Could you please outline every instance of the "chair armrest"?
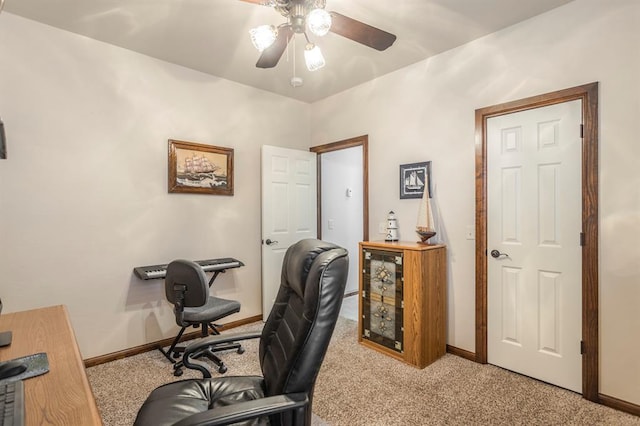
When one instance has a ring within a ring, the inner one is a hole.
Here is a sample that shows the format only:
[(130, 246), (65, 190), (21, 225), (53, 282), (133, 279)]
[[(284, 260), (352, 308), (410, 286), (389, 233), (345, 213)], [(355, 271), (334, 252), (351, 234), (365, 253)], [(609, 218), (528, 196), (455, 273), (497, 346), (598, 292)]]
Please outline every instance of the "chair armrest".
[(295, 393), (291, 394), (273, 396), (255, 400), (242, 402), (209, 410), (202, 413), (195, 414), (175, 424), (174, 426), (211, 426), (233, 424), (242, 421), (271, 415), (289, 411), (298, 410), (298, 421), (294, 424), (302, 424), (304, 421), (305, 411), (309, 406), (309, 400), (305, 393)]
[(261, 337), (261, 331), (254, 331), (256, 332), (234, 333), (226, 333), (223, 335), (215, 335), (200, 339), (186, 346), (183, 354), (182, 361), (184, 367), (191, 369), (198, 370), (203, 374), (203, 378), (211, 378), (211, 375), (208, 369), (202, 364), (193, 361), (190, 357), (193, 353), (205, 348), (221, 344), (241, 341), (259, 338)]

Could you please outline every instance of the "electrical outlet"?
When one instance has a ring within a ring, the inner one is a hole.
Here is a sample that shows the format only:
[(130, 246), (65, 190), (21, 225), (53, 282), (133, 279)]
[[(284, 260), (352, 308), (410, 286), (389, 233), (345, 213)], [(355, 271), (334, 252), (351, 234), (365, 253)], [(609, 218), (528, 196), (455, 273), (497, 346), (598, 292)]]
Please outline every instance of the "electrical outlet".
[(334, 228), (334, 221), (333, 219), (329, 219), (328, 222), (328, 228), (329, 230), (333, 230)]

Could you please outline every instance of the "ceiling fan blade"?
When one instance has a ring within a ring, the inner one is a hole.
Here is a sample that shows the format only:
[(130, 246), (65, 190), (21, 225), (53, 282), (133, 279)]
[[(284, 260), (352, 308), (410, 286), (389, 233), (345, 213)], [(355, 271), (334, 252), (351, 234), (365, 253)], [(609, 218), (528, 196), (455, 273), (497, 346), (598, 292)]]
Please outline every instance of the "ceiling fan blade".
[(285, 50), (290, 40), (294, 34), (290, 26), (286, 26), (278, 28), (278, 35), (274, 43), (268, 48), (263, 51), (255, 66), (261, 68), (271, 68), (275, 67)]
[(396, 36), (392, 34), (335, 12), (330, 12), (332, 19), (330, 31), (337, 34), (362, 44), (380, 51), (384, 50), (391, 46), (396, 41)]

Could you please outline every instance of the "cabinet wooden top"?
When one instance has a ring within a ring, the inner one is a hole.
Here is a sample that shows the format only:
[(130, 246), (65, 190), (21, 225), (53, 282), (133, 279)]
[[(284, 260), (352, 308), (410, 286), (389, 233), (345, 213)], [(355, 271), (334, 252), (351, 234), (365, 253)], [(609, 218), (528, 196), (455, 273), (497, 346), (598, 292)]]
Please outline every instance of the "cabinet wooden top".
[(385, 249), (417, 250), (422, 251), (427, 250), (431, 250), (446, 247), (442, 244), (424, 244), (416, 242), (410, 241), (399, 241), (395, 242), (379, 241), (366, 241), (359, 243), (360, 247), (378, 248)]

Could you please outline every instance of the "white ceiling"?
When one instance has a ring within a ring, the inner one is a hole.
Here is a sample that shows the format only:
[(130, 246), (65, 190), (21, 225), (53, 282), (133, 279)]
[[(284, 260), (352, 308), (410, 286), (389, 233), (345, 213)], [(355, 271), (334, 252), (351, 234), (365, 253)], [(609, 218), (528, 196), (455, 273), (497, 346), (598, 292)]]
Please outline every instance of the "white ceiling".
[[(328, 65), (315, 72), (307, 71), (303, 61), (304, 36), (295, 37), (295, 56), (292, 51), (293, 43), (274, 69), (259, 69), (254, 66), (260, 54), (253, 48), (248, 35), (249, 29), (261, 24), (281, 24), (286, 20), (272, 8), (234, 0), (6, 0), (4, 11), (216, 76), (307, 102), (313, 102), (478, 38), (572, 1), (566, 0), (327, 0), (326, 10), (334, 11), (397, 35), (395, 44), (382, 53), (332, 33), (313, 40), (322, 50)], [(289, 83), (294, 71), (294, 61), (297, 75), (305, 81), (302, 87), (294, 88)]]

